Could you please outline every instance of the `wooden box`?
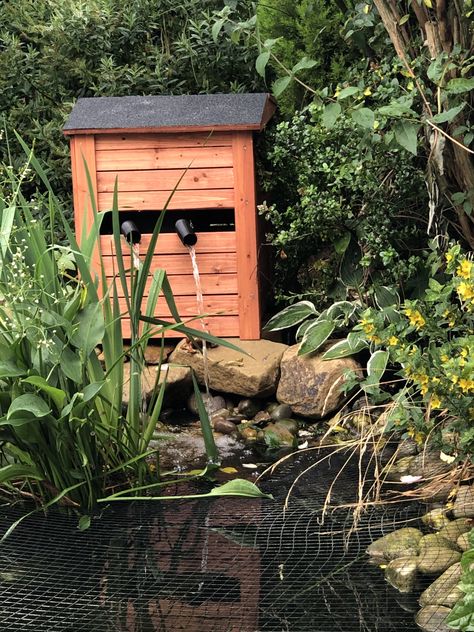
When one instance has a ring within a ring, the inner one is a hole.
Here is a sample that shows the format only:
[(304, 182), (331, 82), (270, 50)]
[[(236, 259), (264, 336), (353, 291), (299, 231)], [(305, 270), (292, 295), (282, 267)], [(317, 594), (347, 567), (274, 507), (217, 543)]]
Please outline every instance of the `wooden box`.
[[(167, 272), (182, 319), (197, 315), (196, 292), (189, 253), (172, 228), (177, 219), (184, 217), (192, 220), (198, 237), (196, 252), (204, 292), (205, 325), (214, 335), (255, 339), (260, 337), (261, 315), (258, 252), (259, 245), (256, 206), (253, 133), (262, 129), (274, 112), (274, 105), (268, 94), (207, 95), (85, 98), (78, 100), (63, 131), (70, 138), (76, 234), (81, 236), (84, 224), (90, 226), (93, 213), (84, 163), (90, 173), (98, 211), (105, 211), (112, 207), (114, 185), (117, 177), (119, 210), (123, 219), (133, 219), (142, 233), (140, 251), (145, 252), (156, 220), (179, 179), (183, 176), (169, 204), (164, 229), (159, 237), (152, 268), (164, 268)], [(92, 264), (97, 273), (99, 268), (99, 256), (103, 257), (109, 279), (117, 272), (110, 222), (104, 222), (99, 251)], [(170, 317), (163, 298), (157, 304), (156, 317)]]

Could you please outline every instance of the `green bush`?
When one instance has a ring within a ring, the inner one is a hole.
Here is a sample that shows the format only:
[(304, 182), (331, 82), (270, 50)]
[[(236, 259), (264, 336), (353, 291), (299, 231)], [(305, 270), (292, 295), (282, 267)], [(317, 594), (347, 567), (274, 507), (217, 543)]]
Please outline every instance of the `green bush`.
[[(256, 52), (225, 39), (215, 43), (211, 34), (213, 11), (222, 5), (221, 0), (134, 0), (125, 3), (118, 0), (57, 1), (53, 0), (7, 0), (0, 5), (0, 107), (7, 130), (17, 130), (28, 144), (35, 147), (35, 155), (46, 164), (47, 173), (56, 193), (60, 198), (69, 200), (71, 192), (69, 146), (62, 134), (62, 127), (77, 97), (218, 92), (254, 91), (262, 87), (262, 80), (253, 69)], [(5, 143), (0, 146), (0, 161), (20, 169), (23, 163), (22, 149), (13, 141), (8, 151)], [(247, 11), (243, 2), (237, 11), (244, 17)], [(28, 193), (35, 191), (33, 182)]]
[(362, 286), (366, 288), (377, 282), (399, 284), (403, 287), (422, 267), (422, 261), (417, 252), (426, 228), (417, 217), (419, 208), (426, 204), (426, 191), (421, 172), (414, 159), (402, 150), (387, 148), (381, 141), (364, 145), (362, 133), (349, 116), (342, 116), (328, 129), (322, 116), (324, 110), (315, 105), (278, 125), (267, 154), (266, 181), (269, 203), (261, 207), (261, 211), (271, 223), (269, 238), (277, 250), (276, 271), (276, 297), (281, 301), (308, 297), (323, 306), (330, 296), (341, 297), (344, 292), (334, 284), (344, 251), (359, 260), (364, 278)]

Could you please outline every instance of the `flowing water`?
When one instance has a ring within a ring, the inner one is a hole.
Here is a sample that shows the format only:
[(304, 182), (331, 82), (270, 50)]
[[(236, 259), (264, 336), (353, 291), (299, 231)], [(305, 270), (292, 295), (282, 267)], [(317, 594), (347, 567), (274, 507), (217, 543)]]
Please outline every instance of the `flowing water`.
[(138, 271), (141, 265), (140, 256), (140, 247), (139, 243), (133, 243), (131, 249), (132, 258), (132, 262), (133, 268)]
[[(195, 246), (187, 246), (191, 258), (194, 281), (195, 281), (196, 289), (197, 315), (201, 316), (205, 314), (204, 305), (204, 301), (201, 280), (196, 255)], [(207, 354), (207, 345), (205, 340), (202, 340), (202, 349), (204, 373), (204, 380), (208, 402), (210, 397), (209, 386), (209, 366)], [(207, 332), (206, 326), (203, 318), (199, 318), (203, 332)]]

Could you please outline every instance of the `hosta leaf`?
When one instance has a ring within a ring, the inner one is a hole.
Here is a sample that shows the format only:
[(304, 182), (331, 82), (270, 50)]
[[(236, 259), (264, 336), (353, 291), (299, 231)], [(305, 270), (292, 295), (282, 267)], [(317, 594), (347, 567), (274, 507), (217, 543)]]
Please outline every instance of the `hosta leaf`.
[(301, 301), (285, 308), (270, 319), (265, 326), (264, 330), (271, 331), (275, 331), (287, 328), (295, 325), (301, 322), (308, 317), (312, 315), (318, 315), (312, 303), (308, 301)]
[(382, 350), (376, 350), (372, 355), (369, 360), (367, 364), (367, 381), (371, 384), (379, 384), (385, 371), (388, 362), (389, 356), (389, 352)]
[(330, 347), (322, 356), (323, 360), (329, 360), (342, 358), (351, 356), (358, 352), (367, 346), (367, 344), (365, 341), (361, 340), (359, 345), (351, 346), (346, 338), (339, 341)]
[(307, 329), (304, 335), (302, 342), (298, 351), (298, 355), (304, 355), (318, 349), (329, 337), (335, 329), (335, 323), (327, 320), (315, 322), (312, 326)]

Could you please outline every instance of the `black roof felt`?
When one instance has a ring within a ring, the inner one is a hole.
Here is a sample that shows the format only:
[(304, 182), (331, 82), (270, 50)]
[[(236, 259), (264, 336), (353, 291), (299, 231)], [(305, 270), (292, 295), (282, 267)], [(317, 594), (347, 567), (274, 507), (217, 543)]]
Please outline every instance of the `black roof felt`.
[(264, 93), (222, 94), (166, 96), (137, 96), (81, 98), (77, 101), (64, 128), (65, 132), (93, 129), (134, 129), (190, 127), (217, 128), (225, 126), (246, 127), (250, 129), (260, 129), (267, 121), (263, 121), (264, 111), (269, 95)]

